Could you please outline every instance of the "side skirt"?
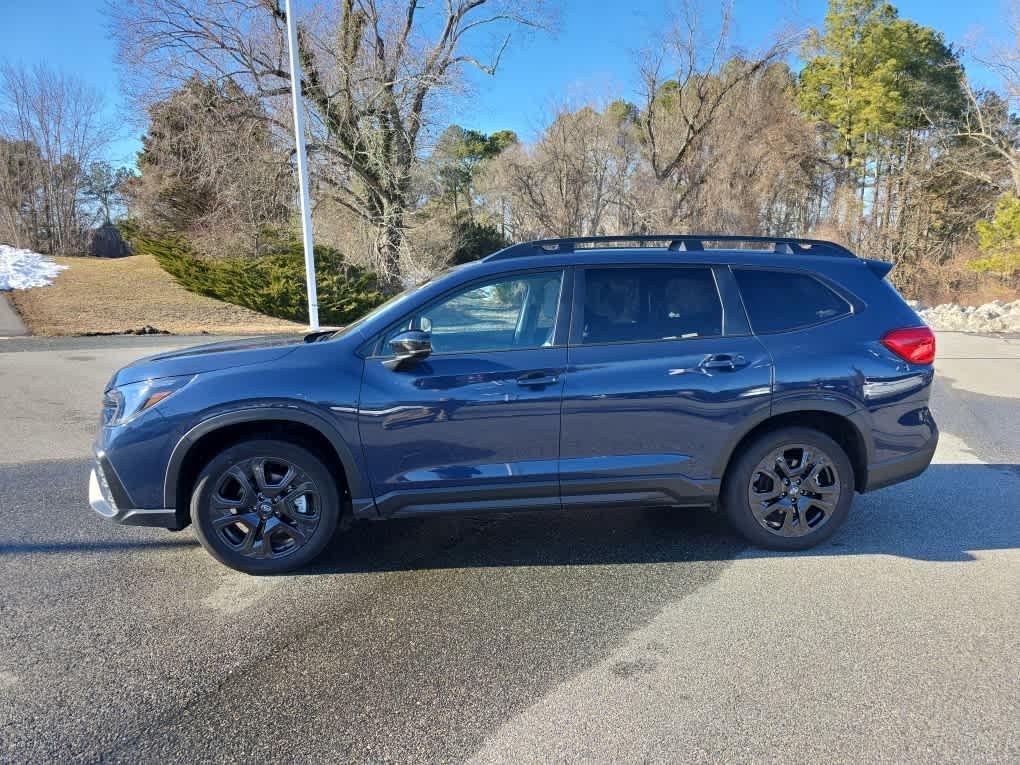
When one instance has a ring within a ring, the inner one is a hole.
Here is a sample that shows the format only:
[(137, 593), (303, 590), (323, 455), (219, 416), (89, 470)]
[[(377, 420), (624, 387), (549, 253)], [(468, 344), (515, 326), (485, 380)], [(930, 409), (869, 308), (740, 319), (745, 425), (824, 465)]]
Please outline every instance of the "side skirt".
[(672, 474), (647, 476), (602, 478), (589, 478), (561, 480), (561, 502), (564, 509), (579, 507), (680, 507), (713, 507), (719, 494), (721, 481), (717, 479), (698, 480)]
[(559, 487), (557, 481), (521, 484), (483, 484), (478, 486), (423, 489), (390, 492), (376, 499), (379, 516), (383, 518), (454, 512), (510, 511), (556, 510), (560, 508)]
[[(618, 507), (675, 507), (710, 508), (715, 505), (720, 485), (720, 480), (694, 480), (674, 475), (654, 476), (572, 479), (558, 483), (546, 482), (530, 484), (491, 484), (468, 487), (421, 489), (391, 492), (378, 498), (375, 503), (379, 519), (457, 512), (505, 512)], [(367, 503), (359, 513), (357, 503), (355, 515), (361, 517), (374, 517)]]

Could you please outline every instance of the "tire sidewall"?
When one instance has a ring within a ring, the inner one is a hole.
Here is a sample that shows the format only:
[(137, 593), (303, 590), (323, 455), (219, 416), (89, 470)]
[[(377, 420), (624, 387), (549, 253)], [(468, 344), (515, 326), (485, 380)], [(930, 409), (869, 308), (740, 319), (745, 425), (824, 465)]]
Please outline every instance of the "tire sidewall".
[[(211, 459), (200, 472), (191, 495), (190, 512), (192, 523), (200, 542), (210, 555), (226, 566), (250, 574), (276, 574), (288, 572), (304, 566), (319, 555), (335, 534), (341, 510), (338, 489), (333, 474), (320, 459), (306, 449), (290, 442), (267, 439), (258, 439), (239, 443), (226, 449)], [(302, 548), (283, 558), (262, 560), (248, 557), (228, 547), (219, 537), (211, 525), (210, 499), (223, 473), (233, 465), (246, 459), (260, 456), (281, 458), (300, 466), (314, 482), (319, 493), (320, 505), (320, 520), (312, 537)]]
[[(767, 432), (756, 438), (736, 459), (726, 476), (722, 494), (724, 512), (737, 531), (754, 545), (775, 550), (801, 550), (810, 548), (830, 538), (846, 520), (853, 500), (855, 477), (850, 459), (840, 445), (826, 434), (810, 428), (789, 427)], [(833, 515), (821, 528), (802, 537), (781, 537), (766, 531), (753, 516), (747, 494), (752, 473), (766, 456), (783, 445), (796, 443), (812, 445), (823, 450), (834, 463), (839, 475), (841, 490)]]

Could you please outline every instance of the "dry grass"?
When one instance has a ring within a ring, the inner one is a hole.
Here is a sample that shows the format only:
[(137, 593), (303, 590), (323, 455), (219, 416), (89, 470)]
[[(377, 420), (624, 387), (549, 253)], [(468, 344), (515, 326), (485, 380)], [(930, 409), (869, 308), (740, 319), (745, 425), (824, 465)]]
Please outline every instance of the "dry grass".
[(113, 260), (86, 258), (53, 258), (56, 262), (70, 267), (59, 275), (51, 286), (9, 293), (14, 303), (32, 334), (52, 336), (131, 331), (147, 326), (176, 334), (257, 334), (302, 331), (303, 325), (266, 316), (245, 308), (191, 293), (176, 284), (151, 256), (137, 255)]
[(925, 302), (929, 305), (936, 305), (944, 303), (956, 303), (966, 306), (978, 306), (996, 300), (1001, 300), (1005, 302), (1012, 302), (1020, 297), (1017, 290), (990, 277), (978, 280), (973, 284), (966, 284), (954, 290), (945, 290), (931, 294)]
[(944, 303), (957, 303), (961, 305), (977, 306), (998, 299), (1010, 302), (1020, 297), (1020, 274), (1008, 281), (990, 273), (976, 273), (968, 267), (968, 263), (980, 254), (974, 250), (959, 255), (941, 264), (921, 264), (908, 271), (906, 266), (897, 267), (892, 273), (892, 279), (905, 297), (917, 299), (928, 305), (936, 305)]

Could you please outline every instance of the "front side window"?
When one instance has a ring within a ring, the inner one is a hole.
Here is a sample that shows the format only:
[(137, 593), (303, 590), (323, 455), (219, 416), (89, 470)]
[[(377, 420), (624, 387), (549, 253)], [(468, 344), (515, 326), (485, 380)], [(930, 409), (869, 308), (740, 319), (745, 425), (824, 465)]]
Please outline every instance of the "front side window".
[(664, 267), (587, 269), (585, 273), (585, 292), (582, 342), (586, 344), (689, 339), (716, 336), (722, 334), (722, 308), (712, 271), (706, 267), (687, 267), (665, 268)]
[(733, 269), (754, 333), (770, 333), (787, 331), (820, 323), (851, 313), (851, 305), (832, 290), (810, 275), (786, 271), (743, 269)]
[(430, 333), (433, 353), (521, 349), (553, 345), (553, 335), (563, 277), (562, 271), (499, 277), (442, 299), (414, 316), (397, 330), (390, 332), (384, 340), (383, 352), (387, 353), (388, 341), (398, 332), (409, 327)]

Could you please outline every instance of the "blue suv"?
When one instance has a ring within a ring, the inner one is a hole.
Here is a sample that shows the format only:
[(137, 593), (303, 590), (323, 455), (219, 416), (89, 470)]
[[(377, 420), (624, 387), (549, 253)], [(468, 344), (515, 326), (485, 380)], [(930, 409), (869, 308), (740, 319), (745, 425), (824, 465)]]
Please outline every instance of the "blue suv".
[(221, 343), (144, 358), (116, 372), (106, 389), (90, 484), (90, 503), (98, 513), (120, 523), (181, 529), (190, 524), (209, 553), (228, 566), (251, 573), (280, 573), (309, 563), (350, 519), (380, 519), (458, 511), (537, 511), (600, 507), (719, 507), (741, 534), (756, 545), (779, 550), (805, 549), (830, 537), (847, 517), (853, 495), (917, 476), (930, 464), (939, 434), (928, 407), (935, 349), (933, 334), (885, 279), (890, 264), (859, 258), (834, 243), (802, 239), (676, 235), (558, 239), (517, 244), (397, 296), (347, 328), (295, 337)]

